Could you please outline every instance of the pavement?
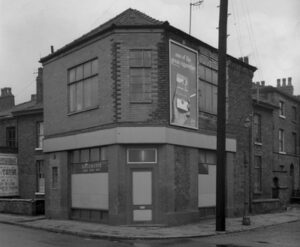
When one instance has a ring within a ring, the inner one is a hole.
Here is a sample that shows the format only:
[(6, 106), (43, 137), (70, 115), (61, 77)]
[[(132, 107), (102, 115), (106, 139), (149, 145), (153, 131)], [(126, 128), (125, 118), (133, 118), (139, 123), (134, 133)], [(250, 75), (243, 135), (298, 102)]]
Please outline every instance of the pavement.
[(251, 224), (248, 226), (242, 225), (242, 218), (226, 218), (226, 231), (222, 232), (215, 232), (215, 219), (206, 219), (196, 223), (178, 226), (128, 226), (123, 225), (119, 226), (112, 226), (103, 224), (77, 221), (73, 220), (58, 220), (45, 218), (44, 216), (29, 216), (6, 214), (0, 213), (0, 223), (11, 224), (31, 228), (49, 231), (59, 233), (63, 233), (75, 235), (83, 237), (107, 239), (161, 239), (184, 238), (201, 237), (252, 230), (285, 223), (300, 221), (300, 206), (292, 207), (288, 207), (286, 211), (278, 213), (254, 215), (250, 215)]

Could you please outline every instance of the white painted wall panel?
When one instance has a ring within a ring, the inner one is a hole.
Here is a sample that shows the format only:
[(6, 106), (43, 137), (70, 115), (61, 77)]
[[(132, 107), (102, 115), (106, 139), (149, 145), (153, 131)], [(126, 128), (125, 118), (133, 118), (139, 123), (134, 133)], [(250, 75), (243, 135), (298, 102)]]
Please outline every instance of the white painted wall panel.
[(72, 208), (99, 209), (108, 209), (108, 173), (88, 173), (86, 174), (72, 174), (72, 186), (71, 190), (72, 202)]
[(208, 174), (198, 174), (198, 207), (204, 207), (215, 206), (216, 204), (216, 165), (208, 165)]

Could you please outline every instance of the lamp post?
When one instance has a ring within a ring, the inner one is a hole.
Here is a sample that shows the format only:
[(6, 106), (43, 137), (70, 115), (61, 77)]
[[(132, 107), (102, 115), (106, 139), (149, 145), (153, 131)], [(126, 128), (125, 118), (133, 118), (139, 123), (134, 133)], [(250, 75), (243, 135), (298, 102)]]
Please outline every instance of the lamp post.
[[(246, 152), (244, 152), (244, 198), (243, 215), (242, 224), (245, 225), (249, 225), (251, 224), (249, 215), (250, 201), (250, 197), (251, 189), (250, 185), (251, 181), (250, 179), (251, 173), (252, 153), (252, 114), (249, 116), (247, 116), (244, 122), (244, 127), (248, 129), (249, 147), (248, 159), (246, 156)], [(248, 168), (247, 166), (248, 163)], [(247, 183), (248, 180), (248, 185)]]

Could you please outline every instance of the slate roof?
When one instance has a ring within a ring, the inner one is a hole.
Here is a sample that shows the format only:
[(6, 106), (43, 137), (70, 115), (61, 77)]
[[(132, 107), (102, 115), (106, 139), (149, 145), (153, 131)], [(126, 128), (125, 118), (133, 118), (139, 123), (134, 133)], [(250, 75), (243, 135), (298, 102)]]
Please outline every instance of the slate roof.
[[(53, 53), (41, 58), (39, 62), (43, 63), (77, 46), (98, 36), (99, 35), (115, 28), (163, 28), (171, 30), (174, 32), (184, 36), (187, 38), (192, 39), (199, 43), (203, 46), (214, 51), (215, 52), (219, 52), (216, 48), (200, 40), (169, 24), (168, 21), (160, 21), (153, 18), (135, 9), (129, 8), (128, 9), (108, 21), (68, 44), (59, 49)], [(234, 60), (237, 63), (247, 67), (254, 72), (257, 68), (229, 55), (228, 56), (229, 58)]]
[(40, 62), (44, 62), (61, 53), (67, 50), (72, 48), (77, 45), (90, 39), (103, 32), (115, 27), (149, 27), (158, 26), (162, 25), (168, 22), (163, 22), (155, 19), (135, 9), (128, 8), (128, 9), (101, 25), (75, 40), (70, 43), (59, 49), (55, 52), (45, 57), (41, 58)]
[(34, 101), (29, 101), (17, 105), (8, 110), (2, 111), (0, 113), (0, 119), (3, 118), (8, 118), (12, 117), (16, 115), (30, 114), (31, 113), (42, 112), (43, 110), (43, 104), (41, 103), (37, 103)]

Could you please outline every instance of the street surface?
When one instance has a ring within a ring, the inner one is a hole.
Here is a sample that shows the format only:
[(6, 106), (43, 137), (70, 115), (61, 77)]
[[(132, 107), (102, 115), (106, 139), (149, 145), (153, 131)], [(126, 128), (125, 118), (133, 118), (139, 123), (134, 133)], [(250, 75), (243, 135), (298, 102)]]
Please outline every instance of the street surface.
[(246, 247), (300, 247), (300, 221), (297, 222), (289, 223), (254, 230), (231, 234), (224, 234), (217, 236), (200, 238), (186, 239), (177, 240), (155, 241), (141, 241), (135, 242), (135, 247), (147, 247), (178, 246), (197, 247), (201, 246), (206, 247), (215, 246), (232, 247), (236, 247), (241, 246)]
[(83, 238), (65, 234), (61, 234), (26, 228), (5, 224), (0, 224), (0, 247), (85, 247), (100, 247), (104, 246), (111, 247), (158, 247), (167, 246), (208, 247), (266, 247), (270, 246), (275, 247), (300, 247), (300, 221), (292, 223), (288, 223), (270, 227), (240, 233), (219, 235), (219, 236), (185, 239), (159, 240), (104, 240)]

